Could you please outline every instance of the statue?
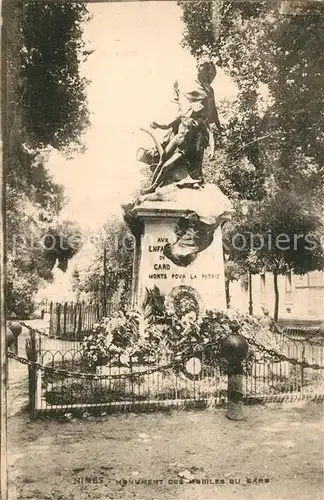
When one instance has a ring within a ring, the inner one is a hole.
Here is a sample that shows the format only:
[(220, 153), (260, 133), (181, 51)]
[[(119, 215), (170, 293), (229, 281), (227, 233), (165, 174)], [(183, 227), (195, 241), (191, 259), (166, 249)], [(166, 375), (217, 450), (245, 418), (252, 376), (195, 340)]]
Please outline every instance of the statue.
[(150, 127), (154, 129), (158, 128), (169, 131), (160, 145), (152, 133), (145, 130), (153, 139), (156, 147), (149, 151), (141, 149), (138, 153), (138, 159), (150, 165), (153, 172), (150, 188), (143, 190), (143, 194), (152, 193), (159, 187), (179, 181), (189, 175), (194, 180), (194, 184), (203, 184), (202, 163), (205, 148), (210, 145), (210, 157), (214, 157), (215, 144), (214, 133), (221, 132), (222, 128), (218, 118), (213, 89), (211, 85), (216, 75), (216, 68), (212, 61), (205, 59), (198, 61), (197, 70), (197, 77), (188, 90), (179, 88), (178, 82), (175, 83), (175, 100), (178, 105), (178, 115), (168, 124), (159, 124), (153, 121)]
[[(161, 152), (159, 161), (154, 171), (151, 187), (143, 191), (144, 194), (152, 192), (163, 183), (163, 179), (165, 179), (170, 171), (175, 167), (178, 161), (189, 153), (191, 145), (195, 140), (197, 145), (197, 138), (199, 135), (208, 137), (208, 142), (211, 149), (210, 158), (213, 158), (214, 154), (215, 143), (213, 133), (203, 113), (205, 107), (200, 103), (193, 103), (192, 107), (184, 114), (180, 115), (172, 122), (166, 125), (158, 124), (152, 121), (151, 128), (172, 129), (173, 133), (165, 147)], [(197, 179), (198, 183), (201, 180)]]
[(164, 256), (176, 265), (185, 267), (191, 265), (196, 259), (199, 253), (205, 250), (213, 242), (215, 230), (224, 220), (228, 220), (228, 215), (231, 210), (231, 204), (215, 184), (204, 184), (202, 165), (205, 150), (209, 145), (210, 151), (210, 158), (213, 158), (215, 149), (215, 135), (220, 135), (222, 128), (219, 120), (215, 102), (214, 92), (211, 85), (216, 75), (216, 69), (214, 63), (208, 59), (201, 59), (197, 65), (197, 77), (188, 88), (181, 87), (177, 81), (174, 86), (175, 98), (178, 108), (178, 113), (169, 123), (163, 124), (152, 122), (151, 129), (159, 129), (168, 131), (160, 143), (151, 131), (143, 129), (153, 140), (156, 146), (149, 150), (139, 149), (137, 159), (151, 166), (152, 174), (150, 186), (142, 191), (142, 196), (136, 201), (132, 210), (145, 203), (154, 202), (160, 202), (171, 203), (172, 210), (179, 206), (185, 212), (176, 225), (175, 230), (176, 242), (165, 244), (163, 252)]

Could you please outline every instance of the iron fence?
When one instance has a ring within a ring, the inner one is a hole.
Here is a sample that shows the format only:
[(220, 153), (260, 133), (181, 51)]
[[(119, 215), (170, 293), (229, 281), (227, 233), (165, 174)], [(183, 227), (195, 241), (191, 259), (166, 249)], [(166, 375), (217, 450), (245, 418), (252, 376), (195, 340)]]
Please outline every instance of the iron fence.
[(288, 326), (283, 328), (284, 331), (287, 336), (294, 339), (299, 340), (306, 340), (314, 338), (323, 338), (324, 334), (323, 327), (321, 326)]
[(104, 317), (118, 309), (117, 305), (112, 302), (89, 303), (83, 302), (69, 303), (52, 303), (49, 312), (49, 332), (51, 336), (64, 340), (73, 341), (81, 341), (86, 335), (90, 333), (94, 325), (99, 322)]
[(49, 332), (51, 336), (71, 341), (78, 341), (83, 339), (91, 330), (94, 324), (98, 322), (104, 317), (119, 309), (122, 306), (127, 309), (131, 302), (131, 286), (132, 282), (129, 276), (129, 271), (119, 270), (115, 271), (111, 271), (107, 273), (107, 287), (106, 294), (93, 297), (92, 303), (84, 301), (80, 302), (55, 302), (44, 300), (35, 305), (35, 314), (44, 319), (46, 313), (49, 317)]
[[(221, 406), (227, 403), (227, 378), (221, 366), (210, 367), (205, 365), (203, 356), (188, 361), (189, 365), (169, 366), (169, 360), (165, 357), (154, 361), (146, 360), (145, 364), (140, 364), (134, 357), (126, 365), (121, 358), (113, 363), (91, 368), (82, 353), (81, 341), (43, 337), (37, 337), (32, 344), (31, 359), (41, 364), (60, 370), (66, 370), (69, 374), (55, 373), (31, 368), (29, 377), (33, 415), (56, 412), (68, 414), (70, 412), (83, 414), (88, 411), (101, 413), (119, 410), (145, 410), (155, 408)], [(273, 357), (255, 361), (248, 374), (244, 376), (245, 401), (251, 402), (282, 401), (296, 399), (315, 399), (324, 395), (324, 370), (305, 367), (301, 365), (278, 360)], [(316, 363), (322, 367), (324, 363), (324, 343), (320, 341), (313, 343), (306, 341), (295, 341), (284, 335), (277, 335), (279, 349), (289, 357), (312, 364)]]
[[(104, 317), (107, 312), (103, 303), (88, 304), (84, 302), (70, 303), (52, 303), (50, 308), (49, 331), (51, 336), (72, 341), (82, 340), (82, 338), (90, 332), (94, 324), (98, 322)], [(107, 313), (110, 313), (111, 308), (109, 308)]]
[(44, 314), (46, 314), (50, 313), (50, 312), (53, 302), (47, 299), (45, 299), (34, 303), (34, 316), (37, 316), (43, 319), (44, 318)]

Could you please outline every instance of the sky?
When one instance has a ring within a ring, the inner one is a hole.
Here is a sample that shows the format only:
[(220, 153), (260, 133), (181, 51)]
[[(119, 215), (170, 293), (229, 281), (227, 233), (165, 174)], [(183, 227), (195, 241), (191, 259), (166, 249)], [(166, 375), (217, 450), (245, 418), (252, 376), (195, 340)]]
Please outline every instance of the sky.
[[(54, 269), (54, 281), (39, 292), (39, 299), (46, 297), (55, 301), (76, 300), (72, 289), (71, 276), (75, 266), (84, 267), (93, 260), (93, 249), (90, 240), (87, 244), (87, 236), (90, 232), (97, 231), (110, 216), (121, 214), (121, 204), (126, 203), (140, 184), (144, 166), (136, 160), (136, 150), (141, 146), (152, 147), (149, 137), (140, 131), (140, 127), (149, 128), (149, 122), (169, 120), (175, 111), (171, 103), (174, 81), (187, 79), (195, 77), (195, 59), (180, 46), (183, 30), (180, 7), (174, 2), (125, 2), (89, 3), (87, 7), (93, 19), (84, 26), (85, 48), (95, 50), (82, 65), (81, 73), (91, 81), (88, 87), (88, 105), (91, 116), (91, 127), (84, 135), (85, 153), (76, 155), (71, 161), (54, 152), (50, 156), (48, 167), (57, 182), (63, 185), (69, 201), (60, 218), (77, 221), (84, 233), (84, 246), (69, 264), (68, 271), (64, 273), (58, 269)], [(236, 88), (228, 77), (219, 71), (213, 85), (216, 99), (235, 97)]]
[[(70, 201), (62, 214), (62, 218), (73, 219), (79, 223), (84, 231), (97, 229), (110, 215), (120, 213), (120, 205), (128, 200), (132, 193), (139, 185), (142, 174), (143, 164), (136, 162), (136, 151), (139, 146), (151, 146), (150, 140), (139, 128), (148, 127), (151, 120), (162, 121), (170, 117), (173, 110), (171, 106), (173, 83), (177, 78), (188, 78), (195, 75), (195, 59), (180, 46), (183, 29), (180, 7), (174, 2), (115, 2), (111, 3), (89, 3), (88, 8), (93, 20), (84, 25), (84, 39), (88, 48), (95, 50), (81, 66), (82, 74), (91, 81), (88, 87), (88, 104), (91, 115), (91, 127), (83, 137), (87, 149), (85, 153), (76, 155), (71, 161), (54, 152), (51, 156), (48, 165), (56, 181), (62, 184)], [(214, 84), (216, 99), (235, 95), (235, 87), (225, 75), (219, 72)]]

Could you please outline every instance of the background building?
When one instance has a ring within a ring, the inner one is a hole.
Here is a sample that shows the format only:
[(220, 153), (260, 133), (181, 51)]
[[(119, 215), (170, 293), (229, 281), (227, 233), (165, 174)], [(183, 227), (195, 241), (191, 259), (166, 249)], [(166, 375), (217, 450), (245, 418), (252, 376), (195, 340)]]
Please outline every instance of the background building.
[[(307, 274), (300, 276), (289, 273), (286, 275), (278, 277), (279, 297), (279, 318), (283, 323), (306, 324), (314, 325), (324, 323), (324, 272), (320, 271), (314, 271)], [(264, 309), (268, 309), (271, 316), (273, 315), (275, 300), (273, 277), (271, 273), (267, 273), (259, 275), (252, 275), (252, 290), (253, 314), (257, 315), (262, 314)], [(241, 280), (230, 284), (231, 306), (243, 312), (248, 312), (249, 308), (249, 290), (247, 280)]]

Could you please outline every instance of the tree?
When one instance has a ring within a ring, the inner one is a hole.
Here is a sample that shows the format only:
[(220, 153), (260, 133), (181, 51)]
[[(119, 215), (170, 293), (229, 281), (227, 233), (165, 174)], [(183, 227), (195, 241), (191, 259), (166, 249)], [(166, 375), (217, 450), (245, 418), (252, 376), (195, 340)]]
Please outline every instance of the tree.
[(103, 226), (100, 231), (91, 235), (87, 244), (77, 257), (73, 273), (74, 289), (77, 293), (79, 297), (88, 298), (91, 300), (100, 301), (106, 300), (112, 301), (117, 292), (117, 294), (121, 302), (125, 303), (129, 296), (132, 279), (133, 251), (134, 242), (133, 238), (124, 222), (118, 218), (114, 217), (107, 221)]
[[(265, 181), (272, 174), (280, 188), (294, 187), (299, 192), (319, 186), (323, 195), (323, 146), (324, 104), (321, 80), (321, 70), (324, 58), (321, 48), (324, 41), (324, 6), (317, 2), (306, 2), (299, 16), (281, 15), (277, 2), (223, 2), (220, 11), (219, 38), (215, 38), (213, 28), (213, 2), (181, 2), (185, 27), (183, 43), (196, 58), (204, 52), (214, 56), (217, 64), (231, 76), (238, 86), (237, 113), (231, 117), (227, 127), (225, 148), (232, 164), (238, 163), (243, 156), (255, 167), (257, 178)], [(306, 164), (307, 181), (302, 181)]]
[[(41, 3), (17, 0), (3, 0), (3, 47), (5, 64), (3, 70), (4, 83), (3, 88), (3, 144), (6, 190), (7, 268), (7, 293), (9, 314), (18, 302), (22, 304), (19, 298), (19, 289), (28, 290), (25, 301), (26, 309), (30, 309), (32, 295), (44, 280), (52, 280), (52, 269), (56, 260), (54, 246), (52, 253), (40, 245), (49, 229), (53, 230), (59, 213), (65, 203), (62, 186), (56, 184), (46, 168), (47, 156), (51, 147), (67, 153), (82, 148), (82, 132), (89, 123), (86, 96), (86, 80), (80, 76), (79, 63), (86, 54), (82, 36), (82, 23), (88, 19), (85, 4), (59, 2)], [(18, 240), (20, 253), (16, 252)]]
[(60, 150), (74, 146), (80, 148), (82, 144), (80, 139), (85, 128), (89, 123), (89, 115), (87, 107), (86, 88), (87, 82), (85, 78), (80, 75), (79, 64), (86, 54), (85, 45), (82, 39), (82, 24), (89, 19), (86, 4), (55, 1), (50, 3), (29, 1), (24, 2), (22, 27), (21, 68), (20, 73), (24, 83), (21, 95), (21, 102), (24, 113), (24, 122), (30, 143), (37, 148), (51, 146)]
[[(229, 226), (236, 233), (245, 230), (252, 234), (259, 229), (269, 231), (276, 236), (280, 228), (285, 233), (279, 222), (281, 215), (288, 226), (299, 233), (307, 228), (317, 234), (321, 229), (321, 221), (316, 212), (323, 213), (323, 204), (324, 104), (321, 82), (324, 58), (321, 49), (324, 39), (324, 6), (316, 2), (306, 2), (298, 11), (298, 15), (288, 15), (295, 11), (278, 9), (278, 2), (241, 2), (212, 0), (208, 2), (180, 2), (183, 11), (184, 31), (183, 44), (196, 58), (206, 53), (215, 58), (218, 66), (223, 68), (237, 84), (238, 92), (236, 100), (230, 104), (222, 100), (220, 105), (227, 122), (223, 149), (219, 151), (214, 162), (205, 162), (206, 179), (217, 183), (234, 202), (250, 201), (253, 207), (247, 219), (238, 213), (237, 227)], [(229, 257), (244, 266), (250, 274), (265, 269), (273, 271), (276, 300), (276, 316), (279, 302), (277, 276), (288, 268), (299, 274), (314, 269), (323, 269), (321, 254), (306, 252), (300, 241), (293, 253), (286, 252), (279, 257), (275, 252), (236, 252)], [(215, 33), (215, 12), (219, 14)], [(301, 210), (301, 206), (306, 207), (307, 216)]]
[(254, 273), (259, 272), (272, 272), (274, 280), (275, 301), (274, 320), (278, 319), (279, 302), (278, 275), (291, 271), (296, 274), (304, 274), (314, 270), (322, 270), (324, 266), (324, 251), (323, 244), (324, 230), (321, 215), (310, 202), (292, 192), (281, 190), (261, 202), (254, 202), (250, 204), (246, 215), (237, 212), (231, 227), (227, 234), (226, 243), (232, 260)]
[(246, 271), (244, 267), (241, 266), (239, 262), (232, 260), (228, 256), (225, 259), (224, 271), (225, 273), (225, 285), (226, 305), (228, 309), (231, 304), (230, 283), (236, 281), (246, 275)]
[[(7, 226), (6, 236), (7, 252), (7, 309), (9, 314), (28, 315), (32, 309), (32, 297), (42, 283), (52, 280), (52, 269), (55, 262), (49, 252), (45, 251), (44, 242), (50, 224), (55, 225), (55, 221), (64, 202), (62, 188), (50, 182), (48, 187), (43, 191), (39, 188), (32, 204), (27, 194), (20, 187), (10, 183), (7, 184), (6, 216)], [(31, 183), (31, 189), (35, 186)]]
[(49, 227), (44, 238), (44, 250), (45, 258), (51, 262), (52, 268), (56, 261), (58, 261), (58, 268), (63, 271), (67, 270), (69, 260), (81, 249), (83, 242), (82, 232), (78, 224), (73, 221), (65, 221), (57, 221), (56, 223)]

